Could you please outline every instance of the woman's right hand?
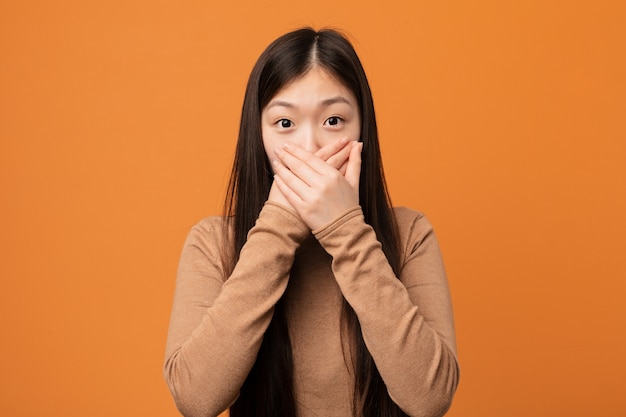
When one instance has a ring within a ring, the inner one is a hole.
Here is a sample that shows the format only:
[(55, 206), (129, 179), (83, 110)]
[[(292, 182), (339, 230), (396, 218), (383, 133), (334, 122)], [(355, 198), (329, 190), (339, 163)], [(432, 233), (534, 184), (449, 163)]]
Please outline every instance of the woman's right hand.
[[(345, 176), (346, 169), (351, 149), (351, 146), (347, 146), (351, 142), (346, 136), (333, 142), (318, 150), (315, 154), (317, 156), (328, 163), (332, 167), (340, 171), (341, 174)], [(293, 207), (287, 200), (277, 186), (274, 181), (269, 192), (268, 200), (281, 205), (290, 210), (291, 212), (296, 213), (296, 211)]]
[[(345, 168), (345, 174), (341, 174), (341, 167), (337, 169), (322, 158), (293, 143), (285, 142), (278, 148), (274, 150), (275, 157), (272, 161), (274, 168), (276, 184), (287, 200), (293, 206), (300, 217), (307, 225), (310, 230), (315, 230), (337, 218), (343, 213), (359, 204), (359, 182), (361, 163), (361, 153), (363, 144), (355, 141), (350, 141), (345, 145), (351, 149)], [(335, 163), (343, 165), (341, 159), (334, 158)], [(340, 149), (335, 155), (342, 154)]]
[(347, 146), (351, 142), (346, 136), (318, 150), (315, 154), (334, 168), (340, 171), (341, 174), (345, 176), (347, 164), (350, 154), (351, 146)]

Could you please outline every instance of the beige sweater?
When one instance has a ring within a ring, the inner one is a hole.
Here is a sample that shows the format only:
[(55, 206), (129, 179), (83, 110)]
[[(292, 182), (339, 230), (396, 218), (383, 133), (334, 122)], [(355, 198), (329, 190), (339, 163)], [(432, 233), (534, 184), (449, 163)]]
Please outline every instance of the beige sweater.
[(184, 246), (180, 263), (166, 351), (164, 374), (178, 408), (186, 416), (216, 416), (236, 400), (240, 388), (253, 364), (276, 303), (284, 294), (294, 359), (294, 386), (299, 417), (346, 417), (351, 415), (353, 379), (344, 361), (340, 333), (340, 315), (343, 295), (357, 313), (365, 341), (393, 400), (410, 416), (442, 416), (449, 406), (459, 379), (451, 304), (446, 276), (437, 241), (429, 221), (420, 213), (404, 208), (394, 209), (400, 229), (402, 264), (399, 280), (394, 274), (371, 227), (365, 223), (360, 206), (350, 210), (330, 224), (312, 233), (298, 217), (277, 204), (266, 203), (241, 252), (240, 259), (230, 276), (225, 276), (219, 249), (224, 241), (220, 217), (207, 218), (193, 227)]

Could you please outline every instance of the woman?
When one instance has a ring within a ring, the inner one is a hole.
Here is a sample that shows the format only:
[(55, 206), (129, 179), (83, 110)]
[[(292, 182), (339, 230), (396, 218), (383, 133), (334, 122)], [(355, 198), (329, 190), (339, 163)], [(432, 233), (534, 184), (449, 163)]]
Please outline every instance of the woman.
[(262, 53), (251, 74), (244, 99), (238, 143), (225, 208), (226, 216), (204, 219), (191, 230), (182, 253), (169, 332), (164, 374), (179, 409), (185, 416), (213, 416), (230, 407), (230, 416), (441, 416), (448, 410), (459, 378), (450, 298), (444, 268), (432, 226), (421, 213), (405, 208), (392, 209), (385, 187), (372, 97), (363, 68), (349, 41), (333, 30), (300, 29), (278, 38)]

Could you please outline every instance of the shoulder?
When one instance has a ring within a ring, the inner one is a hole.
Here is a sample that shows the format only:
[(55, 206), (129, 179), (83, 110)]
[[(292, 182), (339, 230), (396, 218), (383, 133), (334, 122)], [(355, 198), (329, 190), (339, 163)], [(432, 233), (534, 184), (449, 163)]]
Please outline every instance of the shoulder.
[(210, 241), (214, 244), (218, 243), (223, 240), (223, 236), (228, 229), (227, 226), (228, 219), (223, 216), (210, 216), (200, 220), (191, 226), (187, 236), (187, 243), (202, 241)]
[(396, 222), (400, 233), (411, 231), (415, 229), (427, 231), (433, 228), (430, 222), (423, 212), (405, 207), (394, 207), (393, 210)]
[(188, 233), (183, 249), (183, 257), (188, 264), (201, 265), (207, 262), (217, 265), (221, 265), (224, 253), (229, 249), (230, 222), (227, 217), (219, 216), (210, 216), (202, 219), (192, 226)]
[(399, 207), (393, 207), (393, 211), (397, 221), (398, 225), (404, 224), (411, 223), (421, 218), (426, 218), (423, 212), (410, 208), (401, 206)]
[(426, 242), (431, 242), (436, 244), (436, 238), (434, 234), (433, 227), (429, 220), (423, 212), (405, 207), (394, 207), (393, 210), (397, 224), (400, 241), (401, 249), (405, 255), (414, 251)]
[(193, 225), (191, 228), (190, 234), (205, 235), (211, 235), (216, 233), (218, 234), (223, 233), (227, 224), (228, 220), (225, 216), (211, 216), (202, 219)]

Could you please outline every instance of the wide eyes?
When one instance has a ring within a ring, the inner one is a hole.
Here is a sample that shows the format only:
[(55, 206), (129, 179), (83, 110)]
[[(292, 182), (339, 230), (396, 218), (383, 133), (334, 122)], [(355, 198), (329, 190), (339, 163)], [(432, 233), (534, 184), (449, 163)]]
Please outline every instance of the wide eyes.
[(276, 123), (282, 128), (288, 128), (293, 127), (293, 123), (291, 120), (287, 119), (281, 119)]
[[(334, 127), (340, 125), (344, 120), (340, 117), (336, 116), (332, 116), (325, 120), (324, 125), (327, 126), (332, 126)], [(282, 129), (288, 129), (294, 127), (294, 122), (288, 119), (279, 119), (276, 123), (277, 126)]]
[(336, 116), (332, 116), (326, 120), (325, 124), (327, 124), (331, 126), (335, 126), (339, 124), (342, 120), (342, 119)]

